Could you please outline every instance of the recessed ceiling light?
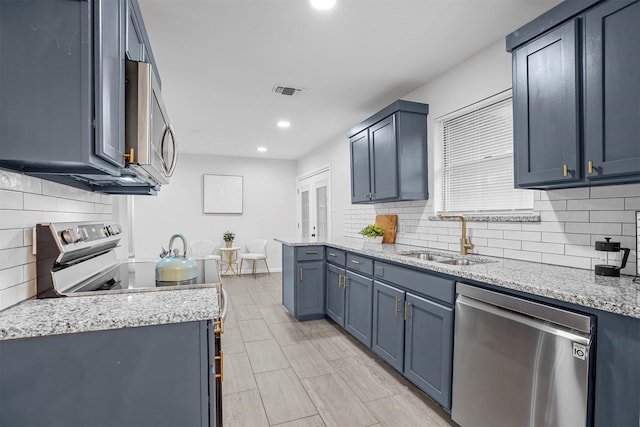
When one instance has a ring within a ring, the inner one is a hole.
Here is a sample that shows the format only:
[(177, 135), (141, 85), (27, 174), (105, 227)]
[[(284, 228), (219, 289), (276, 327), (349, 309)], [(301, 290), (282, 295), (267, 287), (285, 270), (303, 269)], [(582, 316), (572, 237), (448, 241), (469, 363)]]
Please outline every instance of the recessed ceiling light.
[(326, 10), (330, 9), (335, 6), (336, 2), (336, 0), (310, 0), (311, 5), (315, 8), (319, 10)]
[(277, 123), (277, 125), (278, 127), (283, 128), (287, 128), (291, 126), (291, 124), (290, 122), (285, 120), (282, 120)]
[(262, 146), (260, 147), (258, 147), (257, 150), (259, 152), (266, 152), (267, 150), (267, 148)]

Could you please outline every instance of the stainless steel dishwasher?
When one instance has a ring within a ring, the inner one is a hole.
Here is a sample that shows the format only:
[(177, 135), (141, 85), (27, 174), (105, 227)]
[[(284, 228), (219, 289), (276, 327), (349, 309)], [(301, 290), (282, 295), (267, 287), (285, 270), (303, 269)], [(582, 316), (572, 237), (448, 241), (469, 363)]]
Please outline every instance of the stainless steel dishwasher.
[(585, 426), (589, 422), (589, 391), (593, 357), (591, 353), (595, 329), (595, 318), (459, 283), (456, 287), (455, 324), (452, 405), (452, 419), (462, 426), (563, 426)]

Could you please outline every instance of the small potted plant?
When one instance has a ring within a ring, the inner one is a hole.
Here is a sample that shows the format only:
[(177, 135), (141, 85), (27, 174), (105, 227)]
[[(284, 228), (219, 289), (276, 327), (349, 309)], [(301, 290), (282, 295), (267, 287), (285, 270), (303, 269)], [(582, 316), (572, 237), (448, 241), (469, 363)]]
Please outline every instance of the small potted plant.
[(382, 243), (384, 233), (384, 229), (378, 226), (369, 224), (358, 233), (363, 236), (365, 243)]
[(225, 241), (226, 247), (230, 248), (231, 247), (232, 247), (234, 239), (235, 239), (235, 233), (234, 233), (230, 231), (226, 231), (223, 235), (223, 240)]

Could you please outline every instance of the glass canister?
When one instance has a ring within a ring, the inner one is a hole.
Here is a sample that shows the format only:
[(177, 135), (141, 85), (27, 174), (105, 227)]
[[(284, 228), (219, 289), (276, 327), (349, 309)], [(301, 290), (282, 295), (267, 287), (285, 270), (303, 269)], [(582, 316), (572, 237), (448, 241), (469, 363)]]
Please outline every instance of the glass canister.
[(630, 251), (628, 248), (621, 248), (619, 242), (613, 242), (610, 237), (605, 237), (605, 241), (596, 241), (595, 246), (597, 262), (595, 266), (595, 274), (603, 276), (616, 277), (620, 277), (620, 270), (626, 266), (627, 261)]

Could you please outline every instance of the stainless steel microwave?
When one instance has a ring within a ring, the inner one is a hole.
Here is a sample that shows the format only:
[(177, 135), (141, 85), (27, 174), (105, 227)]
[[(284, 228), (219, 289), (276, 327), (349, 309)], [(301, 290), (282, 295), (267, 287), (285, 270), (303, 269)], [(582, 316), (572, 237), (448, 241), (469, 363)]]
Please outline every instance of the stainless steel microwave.
[(125, 66), (125, 138), (127, 167), (151, 184), (168, 184), (176, 165), (177, 159), (177, 150), (175, 134), (174, 130), (170, 123), (161, 94), (160, 87), (154, 74), (151, 64), (127, 60)]

